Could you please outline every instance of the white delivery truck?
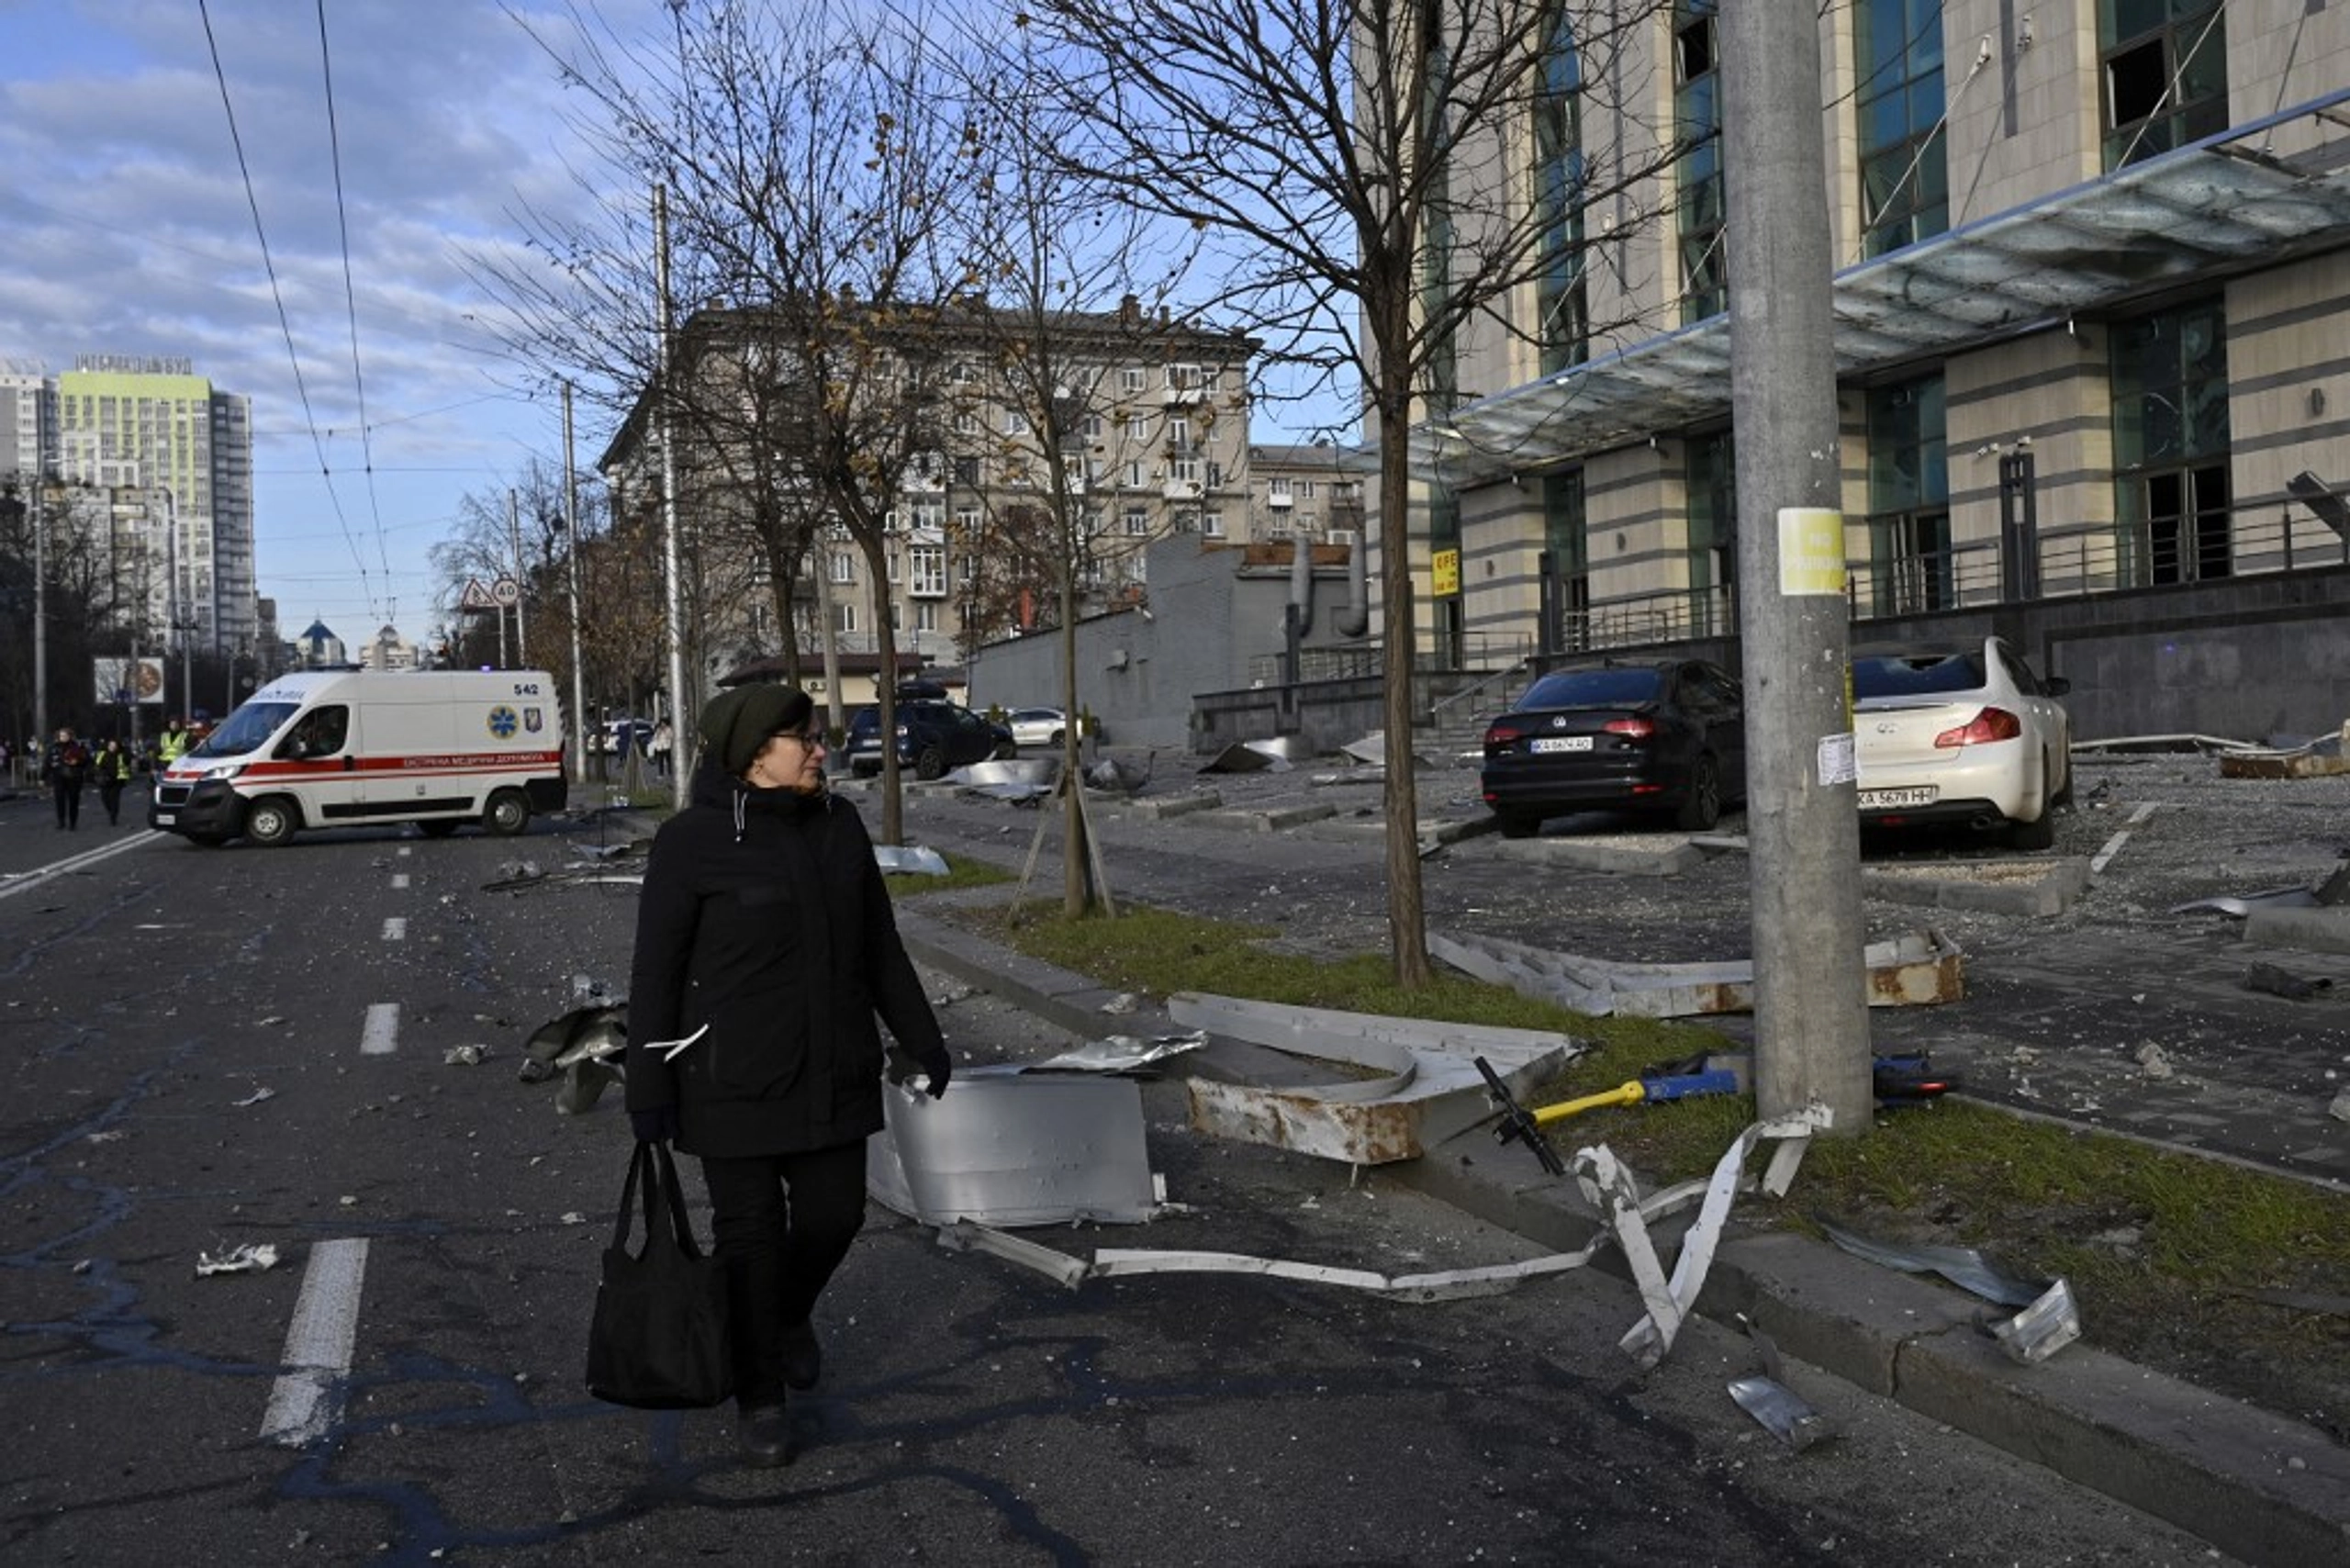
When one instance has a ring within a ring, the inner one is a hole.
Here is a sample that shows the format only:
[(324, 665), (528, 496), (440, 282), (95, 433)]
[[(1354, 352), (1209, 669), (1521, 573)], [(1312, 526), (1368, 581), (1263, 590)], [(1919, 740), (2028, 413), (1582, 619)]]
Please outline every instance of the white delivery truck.
[(429, 836), (442, 836), (471, 822), (500, 835), (520, 834), (533, 814), (562, 809), (566, 798), (562, 725), (553, 677), (545, 672), (375, 672), (353, 670), (303, 670), (273, 679), (157, 778), (148, 825), (212, 846), (241, 835), (256, 845), (281, 846), (300, 829), (416, 821)]

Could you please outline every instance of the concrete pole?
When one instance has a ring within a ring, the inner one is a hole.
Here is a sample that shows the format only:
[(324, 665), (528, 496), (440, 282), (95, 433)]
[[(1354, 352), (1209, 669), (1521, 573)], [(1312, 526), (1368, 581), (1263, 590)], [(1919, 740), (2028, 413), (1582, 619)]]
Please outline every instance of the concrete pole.
[(1831, 267), (1816, 0), (1741, 0), (1720, 7), (1738, 505), (1740, 607), (1746, 703), (1758, 1111), (1767, 1118), (1818, 1102), (1833, 1111), (1838, 1136), (1860, 1136), (1872, 1126), (1873, 1092), (1863, 966), (1838, 427), (1830, 308)]
[(585, 698), (577, 520), (577, 501), (574, 452), (573, 388), (567, 380), (562, 383), (562, 414), (565, 465), (565, 518), (568, 566), (567, 574), (570, 616), (570, 646), (574, 778), (583, 784), (587, 779), (588, 722)]
[(673, 740), (671, 784), (674, 808), (682, 812), (688, 803), (688, 777), (692, 767), (694, 730), (683, 706), (688, 699), (683, 645), (684, 600), (677, 500), (677, 468), (669, 380), (672, 373), (672, 318), (670, 298), (668, 222), (666, 185), (654, 187), (658, 344), (656, 404), (663, 483), (663, 533), (669, 701)]
[(529, 667), (529, 661), (520, 588), (526, 578), (519, 523), (519, 510), (517, 493), (509, 487), (509, 545), (513, 553), (514, 571), (513, 579), (517, 589), (514, 609), (517, 667)]
[(45, 503), (46, 475), (36, 474), (31, 488), (31, 512), (35, 554), (34, 612), (34, 738), (38, 746), (46, 747), (51, 740), (47, 704), (46, 517)]

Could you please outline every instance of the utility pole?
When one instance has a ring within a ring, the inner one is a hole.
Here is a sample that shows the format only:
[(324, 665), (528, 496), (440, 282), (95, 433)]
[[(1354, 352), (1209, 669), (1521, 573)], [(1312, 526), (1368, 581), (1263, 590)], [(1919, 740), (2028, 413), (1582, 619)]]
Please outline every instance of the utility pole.
[(1756, 999), (1756, 1081), (1759, 1114), (1771, 1118), (1818, 1102), (1831, 1109), (1836, 1135), (1857, 1137), (1872, 1126), (1872, 1082), (1859, 910), (1858, 834), (1830, 292), (1831, 271), (1816, 0), (1743, 0), (1719, 7), (1725, 110), (1721, 134), (1727, 179), (1740, 619), (1751, 800), (1748, 812)]
[[(194, 723), (193, 689), (193, 651), (186, 633), (193, 630), (192, 620), (181, 599), (179, 557), (179, 531), (177, 526), (175, 493), (170, 485), (158, 487), (165, 500), (167, 542), (167, 629), (171, 643), (178, 647), (183, 663), (183, 700), (179, 716), (184, 727)], [(168, 646), (164, 680), (168, 683)]]
[(565, 521), (566, 535), (570, 610), (570, 651), (575, 780), (584, 783), (587, 778), (588, 722), (585, 702), (576, 487), (574, 456), (573, 388), (567, 379), (562, 383), (562, 414), (565, 465)]
[(44, 747), (52, 738), (48, 721), (47, 700), (46, 520), (45, 505), (46, 474), (37, 473), (32, 486), (31, 510), (35, 552), (34, 613), (34, 689), (35, 740)]
[(682, 634), (683, 599), (677, 499), (677, 476), (670, 379), (672, 373), (672, 310), (670, 297), (668, 220), (666, 185), (654, 187), (658, 344), (656, 415), (661, 453), (663, 489), (663, 534), (669, 699), (668, 710), (673, 737), (672, 792), (674, 807), (682, 812), (688, 803), (688, 779), (692, 767), (692, 727), (682, 708), (687, 697)]
[(523, 616), (521, 588), (525, 579), (524, 564), (519, 523), (519, 509), (516, 492), (509, 487), (509, 545), (514, 565), (512, 579), (516, 588), (514, 612), (517, 662), (518, 667), (528, 667), (527, 640)]

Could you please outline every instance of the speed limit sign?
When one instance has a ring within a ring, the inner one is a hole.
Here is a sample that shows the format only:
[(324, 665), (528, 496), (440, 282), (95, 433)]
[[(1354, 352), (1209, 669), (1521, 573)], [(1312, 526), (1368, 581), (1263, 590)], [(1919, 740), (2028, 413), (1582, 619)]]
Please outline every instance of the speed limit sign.
[(509, 577), (501, 577), (493, 584), (491, 591), (495, 602), (501, 607), (511, 607), (518, 603), (520, 596), (520, 587), (517, 581)]

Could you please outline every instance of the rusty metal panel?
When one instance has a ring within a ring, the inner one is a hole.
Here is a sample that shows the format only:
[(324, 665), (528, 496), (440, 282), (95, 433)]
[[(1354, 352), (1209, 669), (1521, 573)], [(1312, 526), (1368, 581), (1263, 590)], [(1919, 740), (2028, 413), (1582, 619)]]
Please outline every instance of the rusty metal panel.
[[(1356, 1164), (1381, 1164), (1417, 1158), (1423, 1151), (1419, 1135), (1419, 1105), (1392, 1097), (1358, 1100), (1331, 1097), (1316, 1090), (1281, 1091), (1194, 1080), (1189, 1081), (1191, 1126), (1211, 1135)], [(1382, 1088), (1398, 1081), (1382, 1079)]]

